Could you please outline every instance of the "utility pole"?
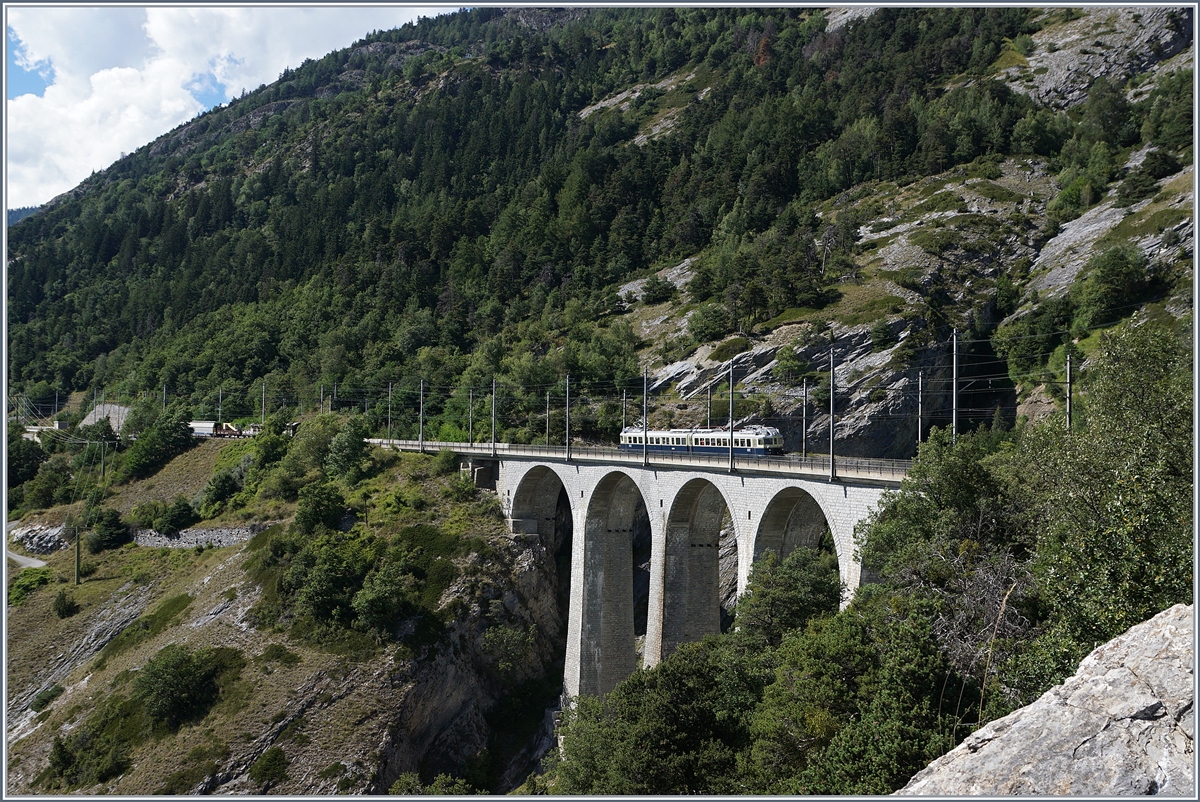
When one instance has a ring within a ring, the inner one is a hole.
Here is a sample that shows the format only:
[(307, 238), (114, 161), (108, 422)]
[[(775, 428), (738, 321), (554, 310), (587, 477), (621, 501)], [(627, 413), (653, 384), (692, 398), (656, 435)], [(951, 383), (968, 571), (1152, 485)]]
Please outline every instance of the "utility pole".
[(78, 525), (74, 525), (75, 543), (74, 555), (75, 563), (75, 571), (74, 582), (75, 586), (80, 586), (80, 567), (81, 563), (80, 544), (80, 535)]
[(473, 388), (469, 388), (468, 417), (468, 443), (473, 444)]
[(1068, 351), (1066, 358), (1066, 424), (1068, 432), (1072, 429), (1072, 383), (1071, 356)]
[(388, 408), (387, 425), (387, 439), (391, 441), (392, 423), (392, 410), (393, 388), (393, 384), (389, 382)]
[(550, 446), (550, 416), (551, 412), (550, 407), (550, 393), (547, 389), (546, 396), (546, 433), (545, 437), (547, 446)]
[(222, 391), (223, 388), (219, 387), (218, 392), (219, 396), (218, 401), (218, 429), (223, 421), (222, 415), (223, 411), (222, 407), (223, 395)]
[(807, 457), (807, 419), (808, 391), (807, 378), (805, 377), (803, 381), (802, 410), (802, 457)]
[(423, 378), (420, 379), (419, 396), (419, 452), (424, 454), (423, 425), (423, 411), (424, 407), (423, 400)]
[(919, 368), (918, 373), (917, 413), (917, 442), (918, 447), (922, 441), (922, 428), (923, 418), (922, 411), (923, 389), (923, 370)]
[(492, 383), (491, 414), (491, 451), (493, 459), (496, 455), (496, 382), (493, 376)]
[(834, 339), (831, 329), (830, 336), (830, 419), (829, 442), (830, 472), (830, 481), (836, 481), (835, 446), (835, 429), (836, 425), (835, 408), (836, 391), (835, 370)]
[(567, 374), (566, 379), (565, 414), (565, 431), (566, 461), (569, 462), (571, 458), (570, 421), (570, 391), (569, 374)]
[(320, 401), (318, 411), (318, 413), (324, 412), (325, 399), (324, 392), (324, 388), (322, 383), (320, 386)]
[(622, 391), (622, 433), (626, 427), (626, 391), (624, 388)]
[(648, 389), (648, 373), (646, 368), (644, 368), (643, 375), (643, 436), (642, 440), (643, 448), (643, 466), (648, 466), (648, 397), (647, 393)]
[(735, 472), (734, 461), (734, 419), (735, 415), (734, 378), (734, 370), (733, 361), (731, 358), (729, 370), (729, 432), (728, 436), (729, 456), (729, 473)]
[(710, 384), (707, 390), (707, 407), (706, 428), (711, 429), (711, 419), (712, 397), (712, 389)]
[(953, 331), (953, 370), (952, 393), (952, 442), (956, 442), (958, 426), (958, 338), (956, 327)]
[(260, 424), (265, 424), (265, 410), (266, 388), (266, 383), (264, 378), (262, 389), (262, 400), (261, 407)]

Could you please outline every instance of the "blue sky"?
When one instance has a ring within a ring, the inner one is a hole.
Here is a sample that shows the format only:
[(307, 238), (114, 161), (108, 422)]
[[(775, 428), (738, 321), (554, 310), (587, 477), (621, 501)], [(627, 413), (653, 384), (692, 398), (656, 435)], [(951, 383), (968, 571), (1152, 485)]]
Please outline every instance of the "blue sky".
[(39, 205), (68, 190), (98, 170), (214, 106), (278, 78), (285, 69), (352, 44), (374, 30), (388, 30), (418, 18), (453, 11), (451, 6), (240, 6), (210, 3), (204, 6), (6, 6), (6, 154), (4, 196), (6, 208)]
[(10, 27), (7, 32), (8, 42), (6, 49), (6, 98), (10, 99), (22, 94), (33, 94), (41, 96), (52, 79), (52, 68), (47, 64), (43, 71), (49, 73), (49, 79), (43, 76), (39, 70), (28, 71), (17, 63), (17, 49), (14, 45), (15, 35)]

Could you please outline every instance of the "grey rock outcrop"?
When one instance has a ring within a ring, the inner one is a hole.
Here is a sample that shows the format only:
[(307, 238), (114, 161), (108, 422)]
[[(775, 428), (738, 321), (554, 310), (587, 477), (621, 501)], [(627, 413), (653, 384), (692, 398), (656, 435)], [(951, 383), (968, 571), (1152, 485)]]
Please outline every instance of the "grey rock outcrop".
[(1028, 58), (1028, 68), (1008, 68), (1002, 72), (1014, 90), (1028, 95), (1041, 104), (1060, 109), (1071, 108), (1086, 99), (1088, 90), (1098, 76), (1105, 76), (1117, 86), (1123, 85), (1131, 76), (1152, 70), (1156, 64), (1169, 60), (1190, 46), (1193, 11), (1190, 7), (1134, 7), (1130, 6), (1074, 10), (1075, 18), (1063, 24), (1052, 24), (1032, 36), (1036, 48)]
[(250, 524), (240, 527), (198, 528), (188, 528), (171, 535), (164, 535), (152, 529), (144, 529), (136, 531), (134, 539), (138, 545), (149, 547), (188, 548), (199, 546), (221, 547), (244, 542), (277, 522), (269, 521)]
[(33, 524), (14, 526), (8, 534), (12, 543), (19, 546), (29, 553), (41, 555), (50, 554), (68, 547), (68, 536), (63, 525), (33, 523)]
[(131, 407), (110, 403), (102, 403), (96, 405), (83, 419), (80, 425), (85, 426), (92, 425), (107, 417), (114, 432), (120, 434)]
[(1178, 604), (1093, 651), (1081, 664), (1075, 675), (1028, 706), (988, 724), (918, 774), (896, 794), (948, 796), (971, 795), (1062, 795), (1085, 796), (1164, 795), (1194, 797), (1194, 696), (1193, 607)]

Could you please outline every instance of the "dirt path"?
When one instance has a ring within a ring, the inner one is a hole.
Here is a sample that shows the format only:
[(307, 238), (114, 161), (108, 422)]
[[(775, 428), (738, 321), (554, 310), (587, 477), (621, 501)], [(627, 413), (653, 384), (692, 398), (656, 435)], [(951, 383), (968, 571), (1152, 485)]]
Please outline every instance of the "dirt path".
[(27, 567), (34, 568), (45, 566), (47, 563), (38, 559), (17, 554), (11, 551), (6, 549), (6, 557), (15, 562), (23, 568)]

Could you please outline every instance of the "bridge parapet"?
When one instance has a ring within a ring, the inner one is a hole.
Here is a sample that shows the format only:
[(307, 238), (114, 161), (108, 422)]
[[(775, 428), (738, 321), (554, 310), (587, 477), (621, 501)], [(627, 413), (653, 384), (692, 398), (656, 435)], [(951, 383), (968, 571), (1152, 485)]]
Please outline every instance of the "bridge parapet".
[[(373, 438), (367, 441), (373, 444), (408, 452), (432, 452), (450, 450), (458, 454), (509, 459), (532, 459), (550, 462), (582, 462), (670, 468), (695, 468), (707, 471), (729, 471), (730, 459), (725, 455), (649, 452), (643, 461), (643, 454), (610, 447), (572, 446), (569, 456), (566, 447), (496, 443), (494, 450), (490, 443), (473, 443), (405, 440)], [(830, 457), (785, 455), (781, 457), (735, 457), (732, 464), (734, 473), (761, 473), (822, 478), (831, 478)], [(871, 459), (846, 457), (835, 457), (833, 472), (837, 478), (896, 486), (903, 480), (912, 466), (912, 460)]]

